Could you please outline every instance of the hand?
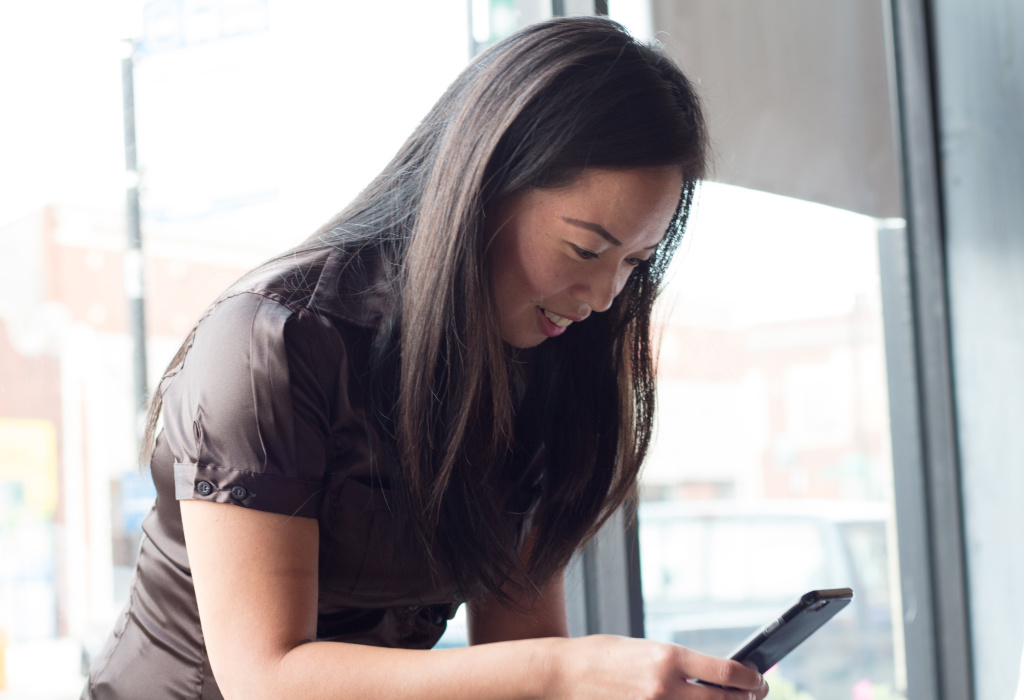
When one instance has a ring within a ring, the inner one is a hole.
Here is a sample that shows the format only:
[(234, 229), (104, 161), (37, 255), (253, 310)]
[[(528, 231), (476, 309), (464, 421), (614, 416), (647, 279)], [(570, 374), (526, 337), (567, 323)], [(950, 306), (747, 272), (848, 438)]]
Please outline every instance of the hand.
[[(598, 700), (604, 698), (611, 700), (761, 700), (768, 694), (768, 687), (760, 673), (735, 661), (704, 655), (676, 645), (604, 635), (563, 640), (551, 661), (557, 665), (553, 674), (555, 680), (551, 697), (568, 700)], [(710, 682), (722, 687), (696, 685), (695, 681)]]

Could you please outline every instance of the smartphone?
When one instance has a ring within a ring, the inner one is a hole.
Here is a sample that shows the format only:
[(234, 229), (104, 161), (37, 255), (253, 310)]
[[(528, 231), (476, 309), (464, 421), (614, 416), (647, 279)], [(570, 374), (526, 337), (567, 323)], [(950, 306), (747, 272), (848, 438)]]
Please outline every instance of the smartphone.
[[(762, 674), (771, 668), (850, 603), (854, 592), (849, 588), (813, 590), (801, 596), (800, 600), (779, 617), (756, 632), (743, 642), (730, 658), (754, 667)], [(716, 685), (705, 681), (704, 685)]]

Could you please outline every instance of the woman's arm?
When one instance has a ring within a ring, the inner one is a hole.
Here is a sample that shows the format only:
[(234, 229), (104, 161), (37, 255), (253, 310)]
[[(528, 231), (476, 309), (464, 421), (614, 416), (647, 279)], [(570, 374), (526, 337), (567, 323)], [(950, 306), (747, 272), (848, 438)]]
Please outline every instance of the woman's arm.
[[(289, 517), (226, 504), (189, 500), (181, 502), (181, 513), (206, 647), (221, 691), (228, 700), (271, 698), (339, 700), (349, 698), (440, 700), (538, 698), (620, 699), (625, 698), (678, 698), (688, 700), (744, 700), (763, 697), (767, 690), (757, 673), (737, 663), (697, 654), (673, 645), (605, 636), (576, 639), (526, 639), (448, 650), (400, 650), (331, 642), (316, 642), (318, 527), (315, 520)], [(687, 683), (690, 677), (746, 689), (729, 691)]]

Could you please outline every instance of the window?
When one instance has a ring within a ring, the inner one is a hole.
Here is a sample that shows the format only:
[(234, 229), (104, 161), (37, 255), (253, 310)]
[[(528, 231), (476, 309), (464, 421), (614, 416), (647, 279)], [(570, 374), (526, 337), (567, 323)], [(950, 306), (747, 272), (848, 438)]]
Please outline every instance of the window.
[(828, 700), (867, 690), (894, 693), (904, 672), (897, 665), (894, 640), (901, 639), (899, 601), (890, 583), (898, 577), (894, 547), (891, 457), (875, 219), (820, 205), (709, 182), (703, 186), (687, 238), (676, 257), (663, 307), (659, 429), (644, 477), (639, 532), (646, 635), (723, 656), (808, 590), (849, 586), (855, 590), (855, 602), (775, 669), (769, 682), (804, 692), (803, 699)]

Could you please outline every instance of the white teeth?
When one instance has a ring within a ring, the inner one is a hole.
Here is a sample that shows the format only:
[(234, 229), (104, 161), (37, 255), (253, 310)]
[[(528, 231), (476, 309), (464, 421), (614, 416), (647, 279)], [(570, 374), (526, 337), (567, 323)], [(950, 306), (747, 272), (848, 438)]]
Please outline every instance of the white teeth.
[(572, 323), (572, 320), (558, 315), (545, 309), (543, 311), (546, 317), (555, 325), (562, 328), (566, 327)]

